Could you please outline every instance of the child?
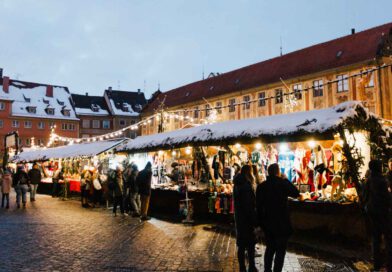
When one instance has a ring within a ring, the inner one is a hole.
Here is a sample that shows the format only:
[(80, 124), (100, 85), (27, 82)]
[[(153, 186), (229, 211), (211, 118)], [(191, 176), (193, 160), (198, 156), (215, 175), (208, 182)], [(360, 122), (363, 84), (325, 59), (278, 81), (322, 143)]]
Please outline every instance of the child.
[(9, 209), (9, 195), (11, 187), (12, 181), (11, 173), (9, 171), (5, 171), (5, 172), (1, 180), (2, 196), (2, 202), (1, 207), (4, 208), (4, 203), (6, 199), (6, 209)]

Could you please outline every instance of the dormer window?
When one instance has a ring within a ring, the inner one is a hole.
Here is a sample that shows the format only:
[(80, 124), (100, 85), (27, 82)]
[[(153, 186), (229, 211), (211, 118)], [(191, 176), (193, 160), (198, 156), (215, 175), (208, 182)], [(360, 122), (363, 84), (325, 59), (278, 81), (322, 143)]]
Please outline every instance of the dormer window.
[(27, 112), (29, 113), (36, 114), (36, 107), (32, 106), (27, 106), (29, 107), (26, 107)]
[(65, 103), (64, 102), (57, 99), (56, 99), (58, 104), (62, 106), (64, 106)]
[(53, 108), (46, 108), (45, 110), (48, 115), (54, 115), (55, 113), (55, 109)]
[(96, 104), (91, 104), (91, 110), (94, 112), (98, 112), (100, 109), (100, 107)]
[(128, 104), (124, 102), (122, 105), (122, 111), (129, 112), (129, 105)]
[(68, 109), (63, 109), (62, 112), (63, 115), (69, 117), (70, 115), (70, 110)]
[(45, 100), (43, 97), (43, 103), (47, 104), (48, 106), (49, 104), (49, 100)]
[(139, 104), (135, 104), (137, 105), (134, 105), (135, 110), (140, 111), (142, 110), (142, 106)]

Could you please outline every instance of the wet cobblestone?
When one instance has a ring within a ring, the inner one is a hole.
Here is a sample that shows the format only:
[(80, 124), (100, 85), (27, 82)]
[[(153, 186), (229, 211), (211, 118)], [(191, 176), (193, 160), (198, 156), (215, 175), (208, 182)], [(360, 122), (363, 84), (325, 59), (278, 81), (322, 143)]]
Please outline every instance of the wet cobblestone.
[[(46, 196), (40, 195), (36, 203), (28, 203), (27, 209), (15, 209), (13, 204), (9, 210), (0, 209), (0, 231), (1, 235), (0, 244), (0, 271), (156, 271), (238, 271), (236, 256), (235, 238), (230, 229), (212, 228), (205, 225), (187, 226), (154, 219), (144, 223), (133, 217), (112, 217), (110, 211), (103, 209), (82, 209), (77, 201), (64, 201)], [(285, 263), (284, 271), (353, 271), (350, 267), (340, 260), (334, 262), (316, 257), (310, 257), (300, 253), (288, 252)], [(261, 256), (257, 260), (259, 269), (263, 272)], [(260, 252), (264, 252), (264, 247), (260, 246)]]

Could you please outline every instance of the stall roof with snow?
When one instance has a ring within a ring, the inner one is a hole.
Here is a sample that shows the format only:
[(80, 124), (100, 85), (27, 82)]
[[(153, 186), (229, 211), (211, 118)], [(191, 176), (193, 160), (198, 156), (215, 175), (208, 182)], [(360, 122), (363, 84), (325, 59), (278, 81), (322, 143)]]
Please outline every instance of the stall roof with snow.
[(125, 139), (118, 139), (116, 140), (111, 140), (95, 142), (87, 143), (83, 143), (70, 145), (51, 148), (39, 149), (31, 149), (27, 151), (24, 151), (19, 154), (14, 156), (10, 161), (17, 162), (22, 162), (45, 161), (51, 159), (69, 158), (82, 157), (91, 157), (97, 155), (114, 148), (125, 141)]
[[(132, 153), (176, 148), (188, 146), (205, 145), (222, 145), (233, 144), (239, 141), (243, 143), (253, 141), (257, 139), (269, 143), (281, 141), (302, 141), (314, 137), (320, 139), (333, 139), (333, 135), (341, 125), (343, 125), (347, 120), (363, 115), (362, 118), (365, 122), (371, 116), (365, 107), (360, 102), (354, 101), (345, 102), (330, 108), (263, 117), (241, 120), (228, 121), (179, 130), (163, 133), (138, 137), (131, 141), (120, 145), (116, 149), (117, 152), (125, 152)], [(363, 125), (362, 129), (367, 129)]]

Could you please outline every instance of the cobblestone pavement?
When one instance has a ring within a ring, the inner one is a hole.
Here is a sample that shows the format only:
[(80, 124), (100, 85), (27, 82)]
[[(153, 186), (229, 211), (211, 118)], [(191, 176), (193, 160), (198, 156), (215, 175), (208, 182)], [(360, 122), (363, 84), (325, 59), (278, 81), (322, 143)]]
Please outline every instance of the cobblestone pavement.
[[(0, 209), (0, 271), (237, 271), (235, 238), (229, 229), (213, 228), (207, 225), (187, 226), (154, 219), (147, 222), (140, 222), (137, 218), (125, 217), (113, 217), (107, 209), (82, 209), (77, 201), (70, 200), (64, 201), (46, 196), (40, 195), (35, 203), (28, 203), (27, 209), (16, 209), (14, 203), (15, 196), (11, 195), (13, 204), (9, 210)], [(315, 253), (312, 258), (300, 252), (288, 252), (285, 263), (285, 271), (354, 271), (341, 260), (322, 258)], [(261, 256), (257, 260), (260, 271), (263, 271)], [(265, 249), (261, 246), (261, 253)]]

